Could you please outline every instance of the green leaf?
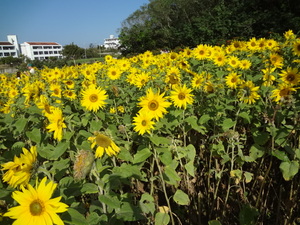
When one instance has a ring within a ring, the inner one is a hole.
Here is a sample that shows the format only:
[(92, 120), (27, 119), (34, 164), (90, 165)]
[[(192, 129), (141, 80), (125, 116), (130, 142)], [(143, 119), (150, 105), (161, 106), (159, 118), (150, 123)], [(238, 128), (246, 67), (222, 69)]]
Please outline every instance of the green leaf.
[(200, 123), (198, 124), (204, 124), (208, 122), (211, 118), (208, 114), (205, 114), (201, 116), (198, 122)]
[(32, 141), (36, 143), (40, 143), (41, 139), (41, 130), (37, 128), (35, 128), (31, 131), (27, 131), (26, 134), (26, 136)]
[(98, 186), (96, 184), (92, 183), (85, 183), (81, 189), (81, 192), (87, 194), (98, 193)]
[(133, 205), (128, 202), (123, 202), (123, 205), (122, 203), (121, 208), (116, 210), (117, 218), (121, 219), (125, 221), (135, 221), (140, 219), (144, 219), (144, 216), (142, 216), (142, 212), (140, 208)]
[(170, 220), (170, 216), (166, 213), (159, 212), (155, 214), (155, 225), (165, 225), (169, 224)]
[(178, 183), (181, 179), (175, 170), (175, 169), (169, 166), (166, 166), (164, 172), (165, 177), (166, 175), (165, 180), (166, 182), (172, 185), (176, 185), (176, 187)]
[(24, 131), (24, 129), (26, 125), (28, 120), (25, 118), (20, 118), (15, 122), (14, 126), (17, 128), (15, 130), (18, 132)]
[(189, 175), (193, 176), (194, 178), (195, 174), (195, 168), (194, 163), (195, 162), (191, 161), (189, 162), (184, 166)]
[(259, 214), (257, 209), (247, 204), (243, 206), (239, 214), (239, 220), (240, 224), (245, 225), (255, 225), (256, 223), (257, 218)]
[(143, 162), (152, 155), (152, 152), (148, 149), (150, 148), (143, 148), (142, 150), (138, 150), (138, 152), (134, 155), (133, 164), (134, 164), (138, 163)]
[(239, 113), (238, 116), (242, 118), (249, 124), (250, 124), (251, 120), (250, 121), (249, 113), (243, 112)]
[(61, 155), (65, 153), (65, 152), (68, 148), (70, 143), (68, 142), (59, 142), (57, 146), (55, 148), (52, 155), (51, 159), (57, 160)]
[(106, 195), (100, 195), (99, 197), (99, 201), (102, 202), (113, 209), (115, 209), (120, 208), (121, 202), (119, 200), (116, 196)]
[(71, 219), (70, 224), (74, 225), (78, 225), (87, 224), (87, 222), (83, 214), (79, 213), (78, 211), (73, 208), (68, 208), (68, 211), (67, 211), (71, 218), (69, 219)]
[(140, 202), (139, 200), (139, 205), (143, 213), (149, 213), (153, 214), (155, 210), (155, 205), (153, 196), (152, 196), (148, 193), (144, 193), (141, 197)]
[(190, 201), (190, 200), (187, 194), (181, 190), (179, 188), (175, 193), (173, 197), (174, 200), (177, 204), (182, 205), (189, 205)]
[(298, 161), (285, 161), (280, 164), (280, 170), (282, 171), (283, 177), (286, 181), (288, 181), (290, 180), (298, 173), (299, 169), (299, 165)]
[(200, 133), (204, 133), (205, 129), (205, 127), (198, 125), (197, 120), (198, 120), (196, 116), (189, 116), (191, 117), (187, 117), (185, 120), (192, 128), (193, 129), (199, 132)]
[(101, 219), (101, 217), (95, 212), (93, 212), (89, 214), (87, 218), (87, 224), (92, 225), (98, 225), (100, 223)]
[(236, 123), (235, 121), (232, 121), (232, 119), (228, 118), (224, 120), (222, 124), (222, 127), (224, 131), (226, 131), (234, 126)]
[(160, 137), (156, 135), (152, 135), (154, 136), (150, 137), (151, 142), (154, 144), (158, 146), (161, 145), (167, 145), (171, 143), (171, 140), (167, 138), (163, 137)]

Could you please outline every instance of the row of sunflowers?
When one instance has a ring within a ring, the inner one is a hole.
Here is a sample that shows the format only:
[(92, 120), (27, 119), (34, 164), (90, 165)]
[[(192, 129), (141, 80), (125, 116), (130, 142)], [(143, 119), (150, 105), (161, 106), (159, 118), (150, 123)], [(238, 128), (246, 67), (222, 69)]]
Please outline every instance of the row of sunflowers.
[[(272, 208), (261, 209), (264, 203), (271, 200), (264, 192), (268, 187), (259, 185), (257, 178), (265, 180), (273, 175), (263, 162), (268, 162), (279, 171), (285, 182), (291, 181), (298, 173), (300, 157), (299, 126), (300, 39), (290, 30), (277, 39), (253, 38), (247, 41), (234, 40), (223, 46), (199, 45), (193, 49), (186, 48), (181, 51), (154, 55), (149, 51), (130, 58), (115, 59), (108, 54), (103, 62), (37, 70), (34, 74), (22, 73), (18, 78), (16, 74), (0, 74), (0, 135), (1, 189), (0, 212), (4, 222), (18, 224), (114, 224), (128, 221), (145, 224), (198, 224), (202, 222), (214, 224), (240, 221), (250, 212), (250, 221), (272, 221), (264, 215), (275, 213)], [(236, 201), (240, 203), (234, 210), (228, 207)], [(285, 218), (294, 219), (293, 209)], [(296, 196), (295, 183), (289, 190)], [(248, 193), (251, 185), (253, 193)]]

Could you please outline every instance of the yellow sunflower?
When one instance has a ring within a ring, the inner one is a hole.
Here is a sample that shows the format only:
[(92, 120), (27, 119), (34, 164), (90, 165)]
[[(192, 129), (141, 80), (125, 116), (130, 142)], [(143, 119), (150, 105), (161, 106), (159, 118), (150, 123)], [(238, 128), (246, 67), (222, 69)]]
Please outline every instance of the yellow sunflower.
[(295, 42), (293, 45), (293, 52), (296, 56), (300, 56), (300, 40), (299, 39), (296, 41)]
[(275, 67), (276, 68), (282, 68), (283, 64), (283, 60), (284, 60), (282, 56), (278, 54), (274, 53), (271, 53), (269, 57), (269, 58), (271, 65)]
[(166, 83), (172, 86), (174, 85), (178, 85), (180, 83), (181, 79), (180, 74), (180, 70), (176, 67), (172, 67), (168, 69), (167, 72), (165, 79), (165, 83)]
[(56, 224), (63, 225), (64, 223), (61, 219), (57, 214), (67, 211), (68, 206), (64, 203), (60, 202), (62, 196), (51, 199), (52, 195), (54, 191), (57, 186), (57, 184), (50, 180), (46, 185), (47, 179), (45, 176), (41, 181), (37, 188), (33, 188), (29, 183), (26, 190), (23, 186), (21, 191), (14, 191), (12, 195), (13, 199), (21, 205), (10, 208), (3, 216), (9, 217), (16, 220), (13, 225), (21, 224), (40, 225), (44, 224), (51, 225)]
[(114, 66), (112, 67), (110, 67), (107, 72), (107, 76), (112, 80), (116, 80), (120, 78), (122, 73), (120, 69), (118, 67)]
[(273, 98), (275, 102), (283, 101), (291, 96), (292, 92), (296, 92), (296, 89), (285, 83), (283, 83), (278, 85), (278, 88), (274, 89), (272, 92), (271, 98)]
[(262, 68), (263, 76), (263, 82), (264, 80), (263, 85), (266, 86), (270, 86), (272, 85), (274, 80), (275, 80), (275, 76), (273, 74), (276, 68), (272, 67), (274, 68), (267, 67), (269, 68), (263, 69)]
[(234, 89), (236, 89), (238, 87), (238, 83), (239, 85), (241, 81), (240, 76), (242, 75), (238, 75), (236, 72), (232, 72), (228, 74), (225, 79), (226, 80), (226, 84), (229, 88)]
[(241, 84), (239, 94), (240, 100), (247, 104), (250, 104), (255, 103), (256, 100), (260, 98), (260, 96), (257, 92), (259, 88), (258, 86), (254, 86), (254, 83), (251, 81), (246, 81)]
[(298, 69), (296, 68), (287, 67), (287, 69), (282, 71), (279, 75), (281, 76), (281, 80), (285, 83), (289, 84), (290, 86), (294, 86), (298, 84), (300, 80), (300, 74), (298, 73)]
[(5, 163), (0, 166), (4, 167), (0, 170), (7, 170), (3, 176), (3, 181), (8, 183), (11, 186), (15, 188), (18, 186), (27, 185), (30, 179), (32, 170), (34, 166), (35, 161), (36, 163), (37, 153), (36, 146), (32, 146), (29, 151), (25, 148), (22, 148), (23, 152), (24, 153), (21, 153), (20, 157), (15, 156), (13, 161)]
[(99, 108), (103, 108), (105, 104), (108, 104), (105, 101), (108, 97), (105, 90), (100, 89), (102, 88), (97, 88), (93, 85), (90, 85), (87, 89), (83, 90), (82, 93), (81, 105), (87, 109), (87, 110), (96, 112)]
[(167, 112), (166, 108), (170, 106), (171, 104), (170, 102), (166, 101), (166, 98), (164, 98), (164, 93), (162, 94), (158, 93), (154, 93), (150, 87), (147, 91), (146, 96), (144, 96), (139, 99), (140, 101), (138, 104), (138, 105), (143, 108), (139, 111), (143, 112), (147, 112), (151, 118), (155, 118), (157, 120), (163, 117), (163, 114), (167, 113)]
[(155, 129), (154, 128), (153, 124), (154, 125), (155, 122), (151, 120), (153, 119), (147, 114), (149, 113), (143, 112), (139, 112), (137, 116), (133, 118), (133, 120), (134, 130), (140, 134), (138, 135), (142, 135), (147, 132), (148, 133), (150, 134), (151, 130)]
[(94, 156), (99, 158), (103, 156), (104, 152), (109, 156), (113, 156), (117, 154), (120, 150), (120, 148), (114, 143), (112, 139), (105, 135), (95, 131), (94, 136), (88, 138), (88, 139), (91, 143), (91, 148), (93, 148), (97, 145), (96, 151)]
[(175, 106), (179, 108), (181, 108), (186, 109), (188, 104), (192, 104), (194, 100), (193, 97), (195, 95), (191, 94), (192, 90), (192, 89), (187, 88), (185, 84), (182, 86), (178, 86), (174, 87), (172, 91), (170, 93), (170, 98)]
[(200, 89), (200, 88), (203, 84), (204, 80), (205, 80), (203, 76), (203, 73), (199, 74), (195, 74), (195, 75), (192, 80), (191, 84), (193, 89)]
[(46, 115), (50, 123), (50, 124), (45, 128), (49, 130), (49, 132), (54, 132), (54, 139), (61, 141), (63, 134), (63, 128), (66, 128), (66, 123), (65, 125), (63, 116), (61, 108), (54, 107), (53, 106), (52, 113)]

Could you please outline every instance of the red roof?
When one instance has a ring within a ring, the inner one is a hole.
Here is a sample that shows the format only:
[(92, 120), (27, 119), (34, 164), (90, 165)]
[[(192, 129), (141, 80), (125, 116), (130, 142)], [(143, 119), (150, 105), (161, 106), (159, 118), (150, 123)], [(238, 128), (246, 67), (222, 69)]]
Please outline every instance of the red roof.
[(52, 42), (26, 42), (30, 45), (60, 45), (58, 43)]
[(8, 42), (0, 42), (0, 45), (14, 45), (12, 43)]

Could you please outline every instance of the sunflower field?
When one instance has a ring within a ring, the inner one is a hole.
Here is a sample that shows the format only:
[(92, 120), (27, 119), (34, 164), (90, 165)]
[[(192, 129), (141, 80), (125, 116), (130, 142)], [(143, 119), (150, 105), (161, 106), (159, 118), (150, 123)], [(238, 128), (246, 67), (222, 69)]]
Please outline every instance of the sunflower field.
[(22, 73), (20, 77), (15, 74), (0, 74), (0, 162), (1, 166), (0, 195), (0, 219), (3, 224), (41, 225), (60, 224), (88, 225), (137, 224), (173, 225), (198, 224), (220, 225), (225, 224), (300, 224), (299, 208), (300, 192), (299, 166), (300, 160), (300, 98), (299, 94), (300, 72), (300, 39), (290, 30), (275, 38), (252, 38), (246, 41), (234, 40), (222, 46), (200, 44), (195, 48), (155, 55), (149, 51), (130, 58), (116, 59), (108, 55), (103, 62), (51, 69), (45, 67), (32, 74)]

